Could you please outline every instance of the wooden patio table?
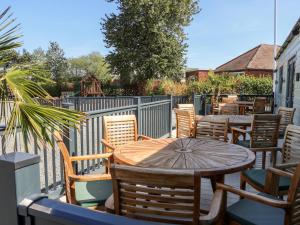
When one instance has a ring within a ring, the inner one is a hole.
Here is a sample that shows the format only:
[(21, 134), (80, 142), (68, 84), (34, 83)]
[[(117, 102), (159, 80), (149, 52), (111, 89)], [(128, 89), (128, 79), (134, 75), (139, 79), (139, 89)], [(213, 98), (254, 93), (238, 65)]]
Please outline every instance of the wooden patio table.
[(239, 105), (240, 113), (241, 115), (245, 115), (246, 108), (250, 106), (253, 106), (254, 102), (252, 101), (235, 101), (234, 103)]
[(240, 171), (250, 167), (255, 163), (255, 156), (253, 152), (248, 149), (238, 145), (231, 144), (208, 138), (167, 138), (165, 139), (154, 139), (136, 142), (118, 147), (114, 152), (114, 159), (116, 163), (136, 166), (140, 167), (173, 169), (192, 170), (201, 172), (204, 177), (210, 177), (213, 189), (215, 189), (216, 182), (224, 183), (224, 175)]
[(229, 120), (229, 126), (242, 126), (240, 127), (250, 126), (252, 122), (253, 118), (253, 116), (251, 115), (208, 115), (204, 116), (198, 115), (195, 117), (196, 121), (204, 120), (202, 121), (216, 121), (226, 119), (228, 118)]

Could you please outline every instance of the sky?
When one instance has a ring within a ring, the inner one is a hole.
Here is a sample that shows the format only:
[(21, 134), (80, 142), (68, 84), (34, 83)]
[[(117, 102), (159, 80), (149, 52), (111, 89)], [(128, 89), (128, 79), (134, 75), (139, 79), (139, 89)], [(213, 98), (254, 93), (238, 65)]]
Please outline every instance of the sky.
[[(249, 50), (262, 43), (273, 44), (273, 14), (273, 4), (274, 0), (199, 0), (199, 4), (202, 10), (199, 14), (195, 15), (191, 25), (185, 29), (188, 37), (187, 42), (189, 46), (187, 52), (187, 67), (206, 69), (213, 69), (244, 52)], [(116, 5), (103, 0), (0, 0), (0, 11), (10, 5), (15, 16), (21, 24), (23, 37), (23, 47), (30, 51), (39, 47), (47, 50), (50, 41), (57, 41), (64, 50), (67, 57), (75, 57), (98, 51), (103, 55), (107, 54), (109, 50), (105, 47), (104, 38), (100, 28), (101, 19), (106, 15), (116, 11)], [(278, 45), (282, 44), (296, 22), (300, 15), (300, 0), (278, 0)]]

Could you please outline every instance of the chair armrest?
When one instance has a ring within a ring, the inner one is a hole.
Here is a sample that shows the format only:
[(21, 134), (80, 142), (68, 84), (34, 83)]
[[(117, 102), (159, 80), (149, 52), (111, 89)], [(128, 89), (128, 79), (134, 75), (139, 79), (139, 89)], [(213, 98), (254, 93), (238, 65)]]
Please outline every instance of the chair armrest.
[(284, 171), (280, 169), (272, 167), (270, 167), (267, 169), (267, 173), (271, 173), (276, 175), (279, 176), (283, 176), (291, 178), (293, 177), (293, 174), (289, 172)]
[(232, 136), (232, 142), (233, 144), (237, 144), (240, 135), (247, 135), (245, 134), (252, 132), (250, 131), (249, 131), (235, 127), (233, 127), (231, 128)]
[(153, 138), (143, 135), (138, 135), (138, 140), (150, 140)]
[(264, 192), (275, 196), (278, 196), (279, 192), (279, 181), (281, 176), (292, 178), (293, 176), (293, 174), (274, 167), (267, 168), (265, 180)]
[(110, 174), (94, 174), (90, 175), (68, 175), (68, 178), (73, 181), (82, 182), (94, 181), (103, 180), (110, 180), (112, 179)]
[(281, 200), (278, 200), (272, 199), (262, 196), (252, 193), (242, 190), (234, 188), (234, 187), (227, 185), (218, 183), (217, 185), (217, 189), (221, 189), (225, 191), (227, 191), (240, 196), (247, 199), (262, 203), (273, 207), (280, 208), (288, 208), (292, 205), (289, 202)]
[(232, 127), (231, 130), (232, 132), (236, 132), (246, 134), (252, 131), (248, 131), (240, 128), (234, 127)]
[(222, 190), (220, 189), (215, 191), (212, 202), (210, 208), (209, 213), (206, 215), (200, 216), (200, 223), (204, 225), (215, 224), (222, 219), (221, 217), (224, 210), (225, 204), (224, 206), (225, 200), (225, 192)]
[(102, 154), (98, 154), (90, 155), (76, 156), (70, 157), (70, 160), (73, 161), (79, 161), (88, 160), (97, 159), (106, 158), (110, 158), (112, 157), (112, 153), (106, 153)]
[(115, 149), (115, 147), (104, 139), (101, 140), (102, 144), (104, 144), (104, 146), (112, 150), (113, 152)]
[(294, 167), (296, 167), (300, 164), (295, 162), (293, 163), (289, 163), (277, 164), (275, 167), (278, 169), (288, 169)]

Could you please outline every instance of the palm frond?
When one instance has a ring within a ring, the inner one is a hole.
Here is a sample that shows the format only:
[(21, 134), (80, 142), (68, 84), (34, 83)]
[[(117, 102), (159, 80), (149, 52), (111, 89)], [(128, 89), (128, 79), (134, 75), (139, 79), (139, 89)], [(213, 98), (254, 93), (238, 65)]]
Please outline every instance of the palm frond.
[(85, 114), (74, 111), (56, 107), (48, 106), (32, 103), (14, 102), (14, 106), (9, 119), (5, 133), (6, 137), (11, 137), (15, 135), (16, 128), (20, 129), (25, 143), (28, 143), (33, 134), (40, 140), (49, 144), (52, 145), (51, 135), (54, 130), (60, 130), (70, 126), (74, 127), (78, 127), (85, 118)]
[(16, 20), (16, 19), (12, 17), (13, 13), (9, 14), (10, 8), (11, 7), (8, 7), (0, 13), (0, 64), (2, 64), (7, 61), (7, 59), (1, 57), (5, 54), (1, 54), (5, 51), (16, 48), (21, 46), (21, 42), (18, 41), (21, 36), (23, 36), (18, 33), (19, 31), (20, 24), (15, 24)]
[(47, 105), (40, 105), (36, 98), (39, 98), (47, 101), (52, 97), (41, 87), (37, 84), (36, 80), (48, 82), (50, 81), (42, 77), (40, 73), (47, 73), (37, 65), (18, 65), (10, 68), (7, 63), (11, 60), (11, 58), (7, 52), (21, 46), (19, 30), (20, 24), (15, 24), (16, 20), (12, 18), (13, 14), (9, 12), (11, 7), (9, 7), (0, 13), (0, 102), (0, 122), (5, 122), (7, 126), (4, 134), (7, 141), (16, 135), (17, 130), (20, 130), (24, 140), (25, 148), (27, 151), (30, 138), (34, 135), (41, 143), (53, 145), (51, 135), (53, 131), (59, 131), (65, 127), (77, 127), (85, 118), (85, 114), (79, 112)]

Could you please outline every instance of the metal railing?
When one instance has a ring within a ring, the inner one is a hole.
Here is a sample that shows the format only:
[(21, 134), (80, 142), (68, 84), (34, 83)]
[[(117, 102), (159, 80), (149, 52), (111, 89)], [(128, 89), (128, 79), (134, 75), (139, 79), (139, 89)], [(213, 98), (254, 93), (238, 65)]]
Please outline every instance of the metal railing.
[[(50, 101), (40, 100), (38, 101), (42, 104), (50, 104), (54, 106), (61, 107), (63, 102), (68, 102), (74, 104), (74, 109), (79, 111), (86, 112), (105, 109), (134, 105), (137, 100), (136, 99), (140, 98), (142, 103), (147, 103), (165, 100), (169, 100), (171, 96), (167, 95), (154, 95), (152, 96), (116, 96), (94, 97), (68, 97), (60, 99), (54, 99)], [(191, 103), (195, 103), (194, 99), (203, 95), (195, 95), (191, 96), (172, 96), (172, 102), (173, 108), (177, 108), (177, 104)]]
[[(211, 96), (207, 95), (194, 95), (190, 97), (186, 96), (167, 96), (135, 97), (113, 97), (108, 99), (113, 99), (111, 102), (115, 101), (115, 103), (106, 103), (101, 106), (101, 102), (96, 98), (89, 100), (85, 103), (80, 98), (81, 104), (81, 108), (85, 110), (101, 107), (113, 107), (98, 110), (94, 110), (86, 112), (87, 116), (86, 121), (82, 123), (78, 131), (72, 128), (65, 130), (67, 138), (64, 140), (69, 150), (71, 155), (82, 155), (98, 153), (102, 153), (103, 147), (101, 143), (103, 136), (103, 129), (102, 118), (106, 115), (126, 115), (133, 114), (137, 116), (138, 129), (139, 133), (145, 135), (155, 138), (166, 137), (171, 136), (174, 119), (172, 122), (173, 113), (172, 109), (176, 107), (178, 103), (193, 103), (197, 114), (203, 114), (208, 113), (207, 106), (209, 106)], [(58, 149), (56, 145), (50, 146), (44, 146), (38, 143), (36, 137), (31, 137), (29, 149), (29, 153), (37, 154), (41, 156), (41, 185), (45, 193), (54, 192), (61, 195), (63, 180), (63, 163)], [(20, 133), (18, 133), (15, 139), (10, 141), (2, 139), (2, 153), (5, 148), (12, 151), (25, 151), (24, 142)], [(99, 160), (92, 160), (83, 162), (76, 165), (76, 170), (80, 173), (89, 173), (100, 168), (103, 163)], [(68, 101), (67, 104), (57, 103), (56, 101), (57, 106), (62, 106), (72, 108), (76, 108), (76, 101)], [(241, 95), (240, 100), (249, 100), (254, 98), (254, 95)], [(266, 96), (271, 101), (273, 96)], [(91, 104), (93, 106), (84, 106), (84, 104)], [(97, 103), (93, 102), (97, 99)], [(54, 137), (52, 141), (54, 144)]]
[[(75, 130), (74, 128), (64, 129), (65, 135), (64, 141), (70, 151), (70, 155), (84, 155), (102, 153), (103, 145), (102, 147), (101, 140), (103, 137), (103, 116), (110, 115), (127, 115), (132, 114), (136, 115), (139, 133), (154, 138), (167, 137), (171, 136), (172, 128), (172, 101), (171, 97), (165, 100), (143, 103), (141, 97), (135, 97), (132, 105), (117, 107), (86, 112), (86, 120), (81, 125), (79, 130)], [(53, 138), (52, 137), (53, 146), (44, 146), (38, 143), (36, 138), (34, 137), (30, 140), (29, 153), (38, 154), (41, 158), (40, 170), (41, 176), (41, 185), (43, 192), (55, 194), (56, 198), (61, 193), (63, 181), (63, 163), (58, 149)], [(100, 168), (102, 164), (101, 160), (87, 160), (89, 161), (80, 162), (75, 166), (78, 173), (89, 173)], [(23, 138), (21, 134), (18, 134), (14, 141), (10, 141), (10, 146), (6, 141), (4, 144), (6, 151), (25, 151)], [(72, 103), (68, 102), (61, 105), (61, 106), (72, 109), (76, 106)]]

